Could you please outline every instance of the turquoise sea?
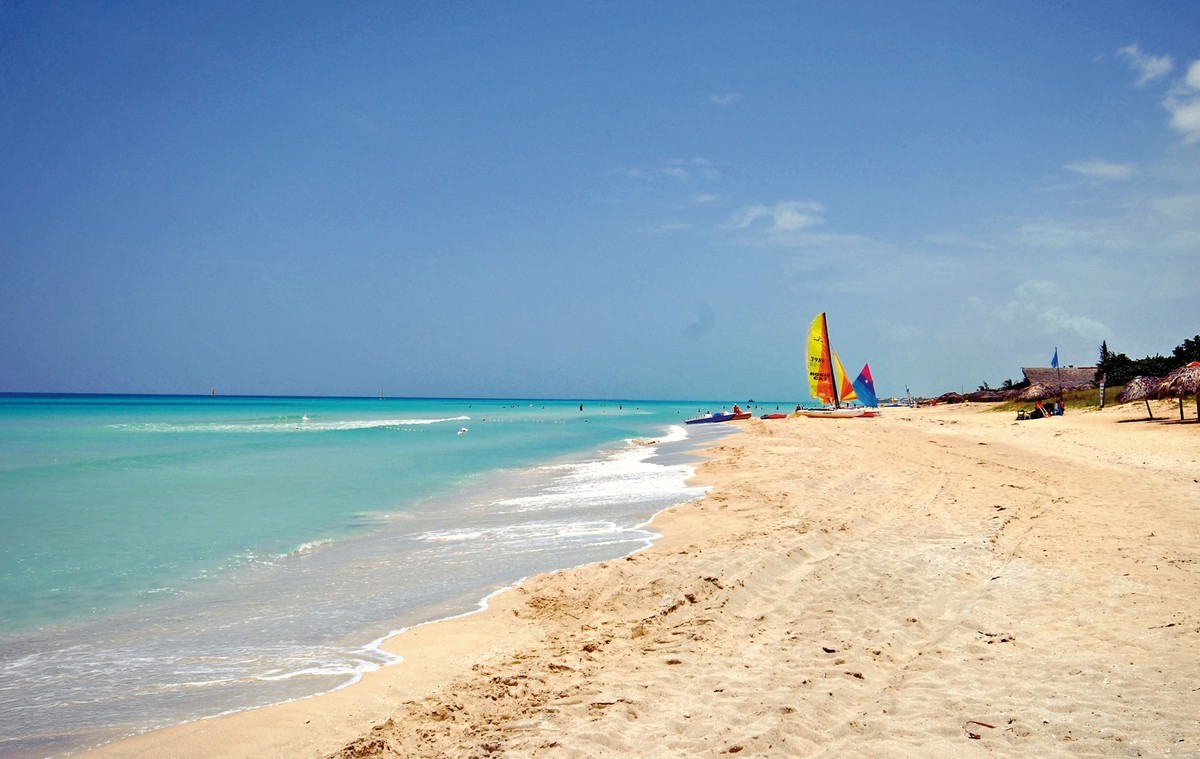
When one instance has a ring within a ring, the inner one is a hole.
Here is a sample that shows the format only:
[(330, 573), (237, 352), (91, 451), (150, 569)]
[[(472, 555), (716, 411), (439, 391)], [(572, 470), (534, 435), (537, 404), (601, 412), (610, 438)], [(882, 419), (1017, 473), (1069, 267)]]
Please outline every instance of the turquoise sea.
[(684, 418), (723, 407), (720, 403), (623, 401), (0, 395), (0, 756), (42, 756), (67, 753), (155, 727), (325, 692), (353, 682), (367, 671), (393, 662), (378, 646), (384, 638), (410, 625), (475, 610), (488, 595), (529, 575), (629, 554), (654, 540), (645, 522), (663, 508), (699, 497), (689, 452), (729, 431), (726, 425), (684, 426)]

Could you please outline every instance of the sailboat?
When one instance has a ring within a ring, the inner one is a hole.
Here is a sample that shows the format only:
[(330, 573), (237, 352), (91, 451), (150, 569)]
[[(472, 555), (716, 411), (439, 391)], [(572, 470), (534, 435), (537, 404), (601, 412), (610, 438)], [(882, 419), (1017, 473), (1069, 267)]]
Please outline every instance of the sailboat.
[[(849, 380), (841, 361), (830, 345), (826, 315), (823, 311), (815, 318), (810, 327), (806, 349), (810, 392), (813, 397), (827, 406), (819, 409), (797, 409), (800, 415), (815, 418), (838, 418), (873, 417), (878, 413), (873, 381), (867, 364), (853, 382)], [(858, 399), (872, 408), (842, 406), (842, 402)]]

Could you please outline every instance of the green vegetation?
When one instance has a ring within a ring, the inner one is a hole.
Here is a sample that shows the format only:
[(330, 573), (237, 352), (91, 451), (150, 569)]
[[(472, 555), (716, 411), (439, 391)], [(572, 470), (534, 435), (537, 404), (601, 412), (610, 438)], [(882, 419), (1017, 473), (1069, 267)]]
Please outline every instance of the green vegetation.
[(1097, 369), (1097, 381), (1102, 376), (1107, 375), (1107, 383), (1110, 388), (1115, 385), (1123, 385), (1135, 376), (1144, 375), (1162, 377), (1174, 369), (1193, 361), (1200, 361), (1200, 334), (1186, 340), (1174, 349), (1170, 358), (1160, 355), (1134, 360), (1122, 353), (1114, 353), (1109, 350), (1106, 341), (1102, 342)]
[(1029, 381), (1024, 379), (1018, 382), (1014, 382), (1011, 378), (1006, 380), (997, 388), (991, 388), (986, 380), (976, 389), (981, 392), (993, 390), (997, 390), (1002, 391), (1023, 389), (1029, 386)]

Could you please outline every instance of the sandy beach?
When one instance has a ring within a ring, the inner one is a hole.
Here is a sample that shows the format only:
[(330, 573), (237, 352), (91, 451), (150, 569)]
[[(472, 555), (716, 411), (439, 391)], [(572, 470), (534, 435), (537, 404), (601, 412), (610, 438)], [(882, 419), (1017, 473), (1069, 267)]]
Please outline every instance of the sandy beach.
[[(156, 731), (93, 751), (96, 757), (336, 757), (1053, 756), (1195, 756), (1200, 748), (1200, 424), (1147, 422), (1141, 403), (1021, 423), (980, 406), (892, 409), (876, 420), (752, 420), (711, 450), (697, 477), (712, 488), (707, 497), (661, 514), (654, 523), (664, 538), (637, 555), (535, 578), (492, 599), (488, 611), (414, 629), (387, 642), (404, 660), (333, 694)], [(1155, 416), (1177, 421), (1175, 410), (1161, 405)]]

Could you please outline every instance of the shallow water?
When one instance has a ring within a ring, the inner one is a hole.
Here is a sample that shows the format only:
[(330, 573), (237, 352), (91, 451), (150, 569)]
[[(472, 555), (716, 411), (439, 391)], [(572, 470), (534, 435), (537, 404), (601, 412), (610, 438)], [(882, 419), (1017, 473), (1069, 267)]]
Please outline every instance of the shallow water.
[(681, 421), (702, 406), (682, 403), (585, 403), (456, 400), (1, 397), (0, 419), (0, 755), (39, 755), (74, 750), (144, 729), (337, 689), (390, 660), (377, 643), (402, 627), (475, 609), (483, 597), (528, 575), (623, 555), (647, 545), (653, 536), (643, 525), (656, 511), (701, 495), (686, 482), (693, 472), (686, 451), (729, 430), (716, 425), (685, 428)]

